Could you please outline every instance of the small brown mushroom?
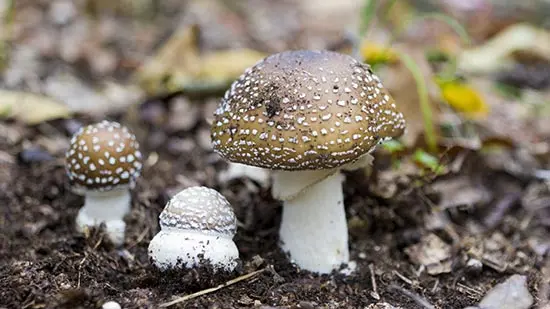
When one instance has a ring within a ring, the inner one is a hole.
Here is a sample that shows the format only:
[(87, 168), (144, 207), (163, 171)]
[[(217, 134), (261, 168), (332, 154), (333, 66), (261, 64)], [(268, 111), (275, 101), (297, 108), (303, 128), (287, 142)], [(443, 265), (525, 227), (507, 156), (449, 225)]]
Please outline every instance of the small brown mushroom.
[(82, 231), (87, 226), (97, 226), (105, 222), (107, 233), (115, 244), (120, 245), (124, 240), (125, 223), (122, 218), (129, 212), (131, 196), (129, 190), (133, 188), (142, 168), (142, 157), (136, 137), (125, 127), (115, 122), (102, 121), (102, 122), (81, 128), (72, 138), (66, 154), (66, 171), (73, 191), (85, 196), (85, 204), (80, 210), (76, 220), (77, 230)]
[(343, 203), (341, 168), (370, 163), (372, 159), (369, 154), (380, 141), (401, 136), (405, 128), (405, 120), (389, 93), (368, 66), (347, 55), (326, 51), (311, 51), (304, 50), (284, 52), (270, 56), (247, 70), (228, 90), (215, 114), (211, 132), (214, 149), (229, 161), (275, 170), (272, 191), (275, 197), (284, 200), (284, 207), (280, 233), (283, 248), (298, 266), (316, 272), (327, 273), (349, 261), (347, 225)]

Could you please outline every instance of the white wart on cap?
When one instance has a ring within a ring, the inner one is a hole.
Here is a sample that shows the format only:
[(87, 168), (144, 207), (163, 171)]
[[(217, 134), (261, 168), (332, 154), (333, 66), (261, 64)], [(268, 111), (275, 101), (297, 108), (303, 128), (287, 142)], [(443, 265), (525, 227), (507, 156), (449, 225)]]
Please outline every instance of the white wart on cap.
[(125, 127), (116, 122), (103, 121), (82, 128), (72, 136), (70, 146), (66, 153), (66, 170), (72, 190), (77, 193), (85, 196), (85, 202), (76, 219), (77, 230), (82, 231), (91, 226), (98, 226), (104, 222), (107, 234), (116, 245), (121, 245), (124, 240), (125, 223), (122, 218), (130, 211), (131, 194), (129, 190), (135, 186), (135, 181), (140, 175), (142, 168), (142, 157), (136, 137)]
[(342, 180), (339, 170), (372, 162), (368, 155), (380, 141), (401, 136), (405, 129), (405, 121), (394, 100), (367, 64), (363, 64), (350, 56), (328, 51), (299, 50), (279, 53), (266, 58), (244, 72), (225, 94), (217, 110), (211, 128), (211, 137), (214, 150), (230, 161), (274, 170), (272, 192), (275, 198), (283, 200), (283, 212), (279, 234), (283, 249), (289, 253), (292, 260), (301, 268), (320, 273), (328, 273), (349, 261), (347, 225), (343, 201)]
[(231, 205), (226, 198), (215, 190), (205, 187), (190, 187), (178, 193), (169, 201), (159, 217), (161, 230), (151, 241), (149, 247), (149, 255), (154, 264), (161, 269), (165, 269), (177, 266), (192, 268), (208, 263), (216, 269), (233, 270), (237, 264), (239, 255), (238, 250), (232, 239), (236, 232), (236, 218)]

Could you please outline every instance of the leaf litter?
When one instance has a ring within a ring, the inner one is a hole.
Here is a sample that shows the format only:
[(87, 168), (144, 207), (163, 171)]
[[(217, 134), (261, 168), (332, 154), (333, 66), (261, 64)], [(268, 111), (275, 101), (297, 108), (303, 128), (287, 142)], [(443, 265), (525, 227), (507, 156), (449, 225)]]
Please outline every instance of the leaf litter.
[[(211, 114), (225, 88), (245, 68), (278, 48), (330, 48), (343, 33), (342, 18), (331, 23), (299, 17), (311, 16), (351, 16), (358, 8), (352, 0), (338, 10), (330, 4), (319, 8), (310, 0), (299, 5), (300, 14), (285, 14), (285, 23), (278, 22), (279, 12), (297, 11), (290, 3), (253, 2), (236, 7), (212, 0), (147, 6), (146, 0), (128, 10), (122, 5), (95, 0), (92, 13), (83, 6), (59, 0), (55, 4), (21, 0), (16, 3), (15, 34), (8, 39), (11, 49), (0, 83), (9, 99), (15, 94), (54, 104), (41, 113), (37, 104), (18, 117), (13, 102), (0, 110), (0, 201), (4, 205), (0, 222), (0, 263), (7, 266), (0, 271), (0, 298), (6, 307), (91, 308), (115, 299), (124, 308), (147, 308), (220, 285), (224, 286), (207, 296), (190, 299), (173, 307), (346, 308), (458, 308), (495, 305), (494, 295), (520, 295), (516, 304), (548, 305), (550, 264), (548, 239), (550, 224), (549, 189), (543, 173), (550, 169), (550, 130), (546, 126), (549, 91), (531, 71), (522, 71), (522, 86), (532, 78), (538, 87), (516, 87), (519, 82), (449, 70), (453, 61), (435, 62), (425, 56), (428, 46), (460, 59), (458, 69), (475, 50), (492, 46), (491, 37), (508, 33), (502, 25), (485, 25), (474, 37), (490, 40), (462, 48), (459, 36), (439, 20), (417, 20), (400, 36), (388, 41), (387, 30), (404, 19), (383, 19), (384, 6), (379, 6), (369, 39), (360, 38), (363, 57), (379, 61), (375, 68), (406, 113), (410, 129), (400, 147), (380, 147), (375, 154), (377, 159), (371, 170), (346, 172), (345, 191), (352, 257), (358, 263), (358, 271), (350, 276), (318, 276), (296, 269), (277, 247), (277, 230), (281, 211), (280, 204), (271, 197), (266, 175), (248, 177), (245, 171), (219, 178), (229, 166), (211, 151), (208, 135)], [(145, 176), (134, 193), (134, 207), (127, 219), (129, 228), (125, 249), (116, 249), (104, 240), (102, 229), (79, 236), (70, 225), (83, 200), (68, 191), (61, 161), (67, 139), (77, 127), (105, 117), (125, 121), (138, 132), (146, 154)], [(240, 224), (236, 240), (244, 263), (239, 273), (213, 277), (209, 269), (161, 275), (150, 268), (145, 248), (158, 228), (157, 216), (168, 199), (180, 189), (199, 184), (216, 188), (233, 203)], [(489, 69), (506, 68), (508, 75), (518, 69), (508, 63), (549, 62), (536, 40), (519, 48), (504, 44), (505, 60)], [(427, 132), (413, 73), (392, 52), (410, 54), (426, 83), (434, 132)], [(435, 80), (442, 72), (468, 75), (465, 83), (454, 83), (450, 96)], [(437, 152), (426, 150), (425, 134), (437, 134)], [(390, 14), (416, 16), (411, 6), (401, 4)], [(547, 36), (547, 30), (518, 24), (519, 29)], [(223, 284), (247, 274), (256, 274), (230, 287)], [(484, 117), (463, 117), (469, 111), (482, 111)], [(463, 20), (469, 30), (480, 21)], [(268, 19), (258, 18), (258, 6)], [(192, 19), (189, 12), (204, 12)], [(267, 267), (273, 271), (254, 273)], [(301, 26), (305, 34), (295, 35)], [(214, 25), (219, 18), (225, 26)], [(247, 22), (257, 26), (247, 30)], [(186, 23), (177, 25), (184, 15)]]

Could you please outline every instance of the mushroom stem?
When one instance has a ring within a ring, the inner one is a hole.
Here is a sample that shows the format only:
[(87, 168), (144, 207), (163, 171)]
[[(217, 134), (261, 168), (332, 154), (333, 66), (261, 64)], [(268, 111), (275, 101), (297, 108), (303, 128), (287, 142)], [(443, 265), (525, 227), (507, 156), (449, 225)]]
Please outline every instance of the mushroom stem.
[(116, 190), (100, 192), (86, 192), (84, 205), (80, 210), (76, 219), (76, 226), (78, 231), (83, 232), (87, 226), (98, 226), (105, 222), (105, 228), (107, 235), (115, 245), (122, 245), (124, 241), (124, 236), (126, 224), (123, 219), (126, 214), (130, 211), (131, 203), (131, 195), (127, 188), (116, 189)]
[[(237, 261), (239, 257), (239, 252), (231, 237), (216, 233), (207, 233), (203, 231), (199, 232), (190, 230), (182, 230), (175, 228), (164, 227), (151, 241), (148, 248), (149, 255), (154, 257), (153, 262), (159, 269), (163, 270), (177, 266), (183, 266), (187, 268), (192, 268), (209, 263), (213, 266), (214, 271), (221, 269), (228, 271), (232, 271), (237, 265)], [(182, 265), (177, 265), (177, 263), (182, 263)]]
[[(280, 229), (280, 237), (282, 249), (290, 254), (291, 260), (303, 269), (319, 273), (329, 273), (338, 268), (344, 263), (349, 263), (348, 235), (346, 218), (344, 206), (342, 185), (343, 176), (337, 172), (312, 185), (292, 199), (284, 201), (282, 219)], [(279, 172), (279, 177), (274, 178), (278, 181), (284, 182), (296, 176), (297, 172)]]
[(333, 174), (338, 173), (339, 169), (333, 168), (335, 169), (310, 170), (298, 171), (290, 172), (292, 171), (275, 171), (272, 175), (272, 194), (274, 198), (282, 201), (291, 200), (295, 198), (304, 191), (318, 183)]
[(223, 183), (242, 177), (246, 177), (258, 183), (263, 187), (267, 187), (269, 184), (269, 173), (266, 169), (248, 165), (230, 162), (227, 169), (219, 172), (218, 176), (218, 180)]

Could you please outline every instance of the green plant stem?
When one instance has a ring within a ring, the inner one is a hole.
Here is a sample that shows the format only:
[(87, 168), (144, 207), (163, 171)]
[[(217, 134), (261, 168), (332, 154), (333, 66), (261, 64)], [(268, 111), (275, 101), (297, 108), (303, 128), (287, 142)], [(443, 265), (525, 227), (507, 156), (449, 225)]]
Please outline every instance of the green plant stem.
[(15, 0), (7, 0), (7, 6), (3, 16), (2, 17), (1, 24), (3, 29), (0, 29), (0, 72), (4, 69), (7, 64), (9, 53), (7, 41), (8, 41), (11, 35), (12, 28), (15, 12)]
[(413, 19), (412, 22), (429, 19), (434, 19), (445, 23), (451, 27), (459, 36), (464, 45), (471, 45), (472, 40), (465, 28), (455, 19), (447, 15), (439, 13), (433, 12), (429, 13), (420, 14), (418, 17)]
[(368, 29), (371, 22), (374, 18), (376, 14), (377, 2), (377, 0), (366, 0), (366, 4), (364, 6), (362, 10), (362, 15), (360, 27), (359, 31), (360, 37), (361, 39), (365, 35)]
[(399, 52), (398, 55), (403, 64), (407, 67), (413, 76), (416, 84), (417, 92), (419, 98), (420, 106), (423, 118), (426, 142), (430, 151), (435, 153), (437, 150), (437, 139), (433, 122), (433, 115), (429, 100), (427, 86), (420, 69), (414, 60), (408, 55), (404, 53)]

